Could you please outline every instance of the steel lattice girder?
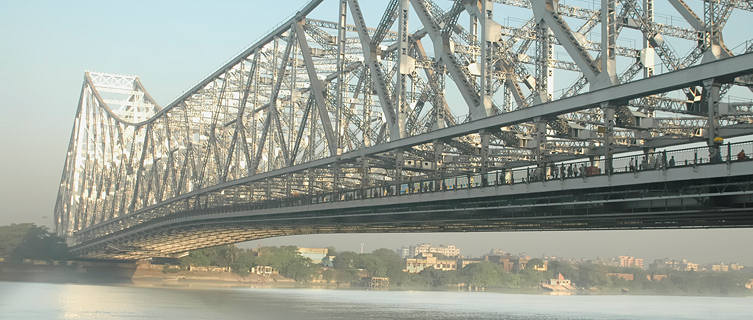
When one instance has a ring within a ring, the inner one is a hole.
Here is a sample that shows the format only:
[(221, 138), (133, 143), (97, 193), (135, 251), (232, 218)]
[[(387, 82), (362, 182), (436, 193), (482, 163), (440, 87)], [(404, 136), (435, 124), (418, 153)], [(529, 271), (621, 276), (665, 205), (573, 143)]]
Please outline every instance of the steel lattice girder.
[[(703, 36), (703, 32), (719, 34), (731, 11), (745, 9), (738, 3), (722, 1), (725, 10), (715, 10), (703, 18), (718, 22), (717, 29), (691, 23), (701, 31), (653, 22), (653, 2), (602, 0), (609, 12), (564, 6), (551, 0), (529, 12), (530, 19), (520, 26), (501, 26), (493, 17), (496, 5), (530, 9), (529, 1), (459, 1), (446, 11), (429, 0), (391, 1), (378, 26), (367, 28), (357, 0), (341, 2), (339, 23), (308, 18), (322, 1), (309, 2), (300, 12), (163, 109), (151, 98), (137, 77), (87, 72), (85, 76), (55, 208), (56, 231), (75, 244), (76, 234), (106, 225), (126, 228), (124, 216), (139, 223), (160, 215), (216, 201), (248, 202), (388, 182), (452, 172), (482, 172), (490, 167), (510, 167), (528, 164), (709, 139), (709, 131), (721, 137), (753, 133), (752, 102), (721, 103), (722, 95), (732, 90), (748, 90), (753, 60), (749, 54), (728, 58), (708, 53), (720, 47), (725, 54), (733, 54), (718, 36)], [(635, 47), (620, 47), (616, 41), (624, 28), (640, 31), (647, 40)], [(684, 56), (674, 53), (662, 35), (693, 44), (697, 49)], [(554, 58), (551, 50), (535, 50), (537, 42), (565, 49), (570, 56)], [(651, 65), (643, 64), (656, 56), (672, 72), (660, 73)], [(553, 94), (555, 83), (577, 81), (560, 95)], [(587, 35), (600, 24), (602, 42), (589, 42)], [(565, 77), (535, 70), (561, 70), (578, 75)], [(612, 126), (604, 109), (616, 109)], [(429, 163), (419, 170), (406, 163)], [(677, 6), (689, 20), (688, 6)], [(617, 59), (632, 59), (627, 65)], [(419, 19), (410, 21), (412, 11)], [(606, 149), (607, 140), (616, 145)], [(536, 31), (551, 28), (551, 33)]]

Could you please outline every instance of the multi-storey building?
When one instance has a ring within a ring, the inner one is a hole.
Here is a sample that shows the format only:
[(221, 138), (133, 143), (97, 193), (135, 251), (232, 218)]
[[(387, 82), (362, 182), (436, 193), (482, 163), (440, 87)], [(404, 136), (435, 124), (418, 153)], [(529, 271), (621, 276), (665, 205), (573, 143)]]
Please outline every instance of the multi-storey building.
[(683, 259), (681, 264), (680, 265), (680, 271), (692, 271), (696, 272), (699, 271), (699, 264), (690, 262), (685, 259)]
[(720, 264), (715, 264), (711, 265), (711, 271), (720, 272), (728, 272), (729, 270), (729, 265), (722, 263), (718, 263)]
[(458, 259), (458, 269), (462, 269), (471, 264), (479, 263), (479, 262), (483, 261), (483, 260), (476, 258), (469, 259), (463, 258), (462, 259)]
[(619, 261), (619, 266), (625, 268), (638, 268), (643, 269), (644, 267), (644, 260), (640, 258), (636, 258), (632, 256), (620, 256), (618, 257)]
[(312, 260), (312, 262), (316, 264), (321, 263), (328, 253), (328, 248), (298, 248), (297, 250), (299, 254)]
[(433, 268), (438, 270), (447, 271), (452, 271), (457, 270), (458, 259), (453, 259), (439, 258), (430, 253), (422, 253), (422, 254), (413, 258), (407, 258), (405, 262), (405, 271), (411, 273), (418, 273), (422, 271), (427, 268)]
[[(507, 272), (518, 272), (522, 270), (526, 269), (529, 259), (530, 261), (532, 257), (523, 255), (519, 256), (514, 256), (508, 253), (497, 254), (503, 252), (498, 250), (494, 250), (489, 254), (487, 254), (482, 257), (483, 260), (502, 265), (503, 269)], [(546, 265), (540, 266), (537, 268), (546, 270)]]
[(402, 247), (397, 250), (398, 256), (399, 254), (401, 258), (404, 259), (412, 257), (411, 254), (410, 248), (408, 247)]
[(501, 255), (489, 254), (483, 256), (484, 261), (500, 264), (506, 272), (512, 272), (515, 264), (512, 256), (508, 255)]
[(409, 247), (409, 251), (410, 257), (415, 257), (420, 254), (427, 253), (437, 254), (442, 255), (448, 257), (460, 257), (460, 249), (453, 245), (446, 245), (448, 246), (441, 245), (437, 247), (433, 246), (428, 243), (418, 244), (418, 245)]

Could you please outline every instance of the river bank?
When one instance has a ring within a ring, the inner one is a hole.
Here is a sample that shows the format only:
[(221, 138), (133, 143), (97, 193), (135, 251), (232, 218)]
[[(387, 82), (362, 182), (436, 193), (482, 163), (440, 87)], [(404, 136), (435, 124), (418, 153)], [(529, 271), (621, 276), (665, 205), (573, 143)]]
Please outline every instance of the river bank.
[[(26, 263), (15, 264), (4, 262), (0, 263), (0, 281), (72, 284), (105, 284), (110, 285), (159, 288), (209, 289), (218, 288), (274, 288), (278, 289), (293, 288), (367, 290), (367, 286), (353, 286), (349, 283), (328, 282), (321, 279), (314, 279), (308, 282), (300, 282), (275, 274), (262, 275), (250, 274), (243, 276), (233, 272), (228, 268), (207, 268), (197, 267), (187, 270), (173, 266), (143, 263), (134, 263), (90, 261), (62, 261), (49, 263), (40, 261), (30, 261)], [(540, 288), (477, 288), (472, 291), (478, 291), (511, 294), (550, 295), (654, 295), (677, 296), (753, 296), (753, 290), (749, 290), (747, 294), (709, 295), (690, 294), (681, 292), (658, 292), (654, 290), (626, 290), (619, 288), (579, 288), (566, 292), (553, 292)], [(443, 288), (428, 288), (416, 286), (403, 286), (399, 287), (391, 287), (386, 291), (461, 292), (471, 291), (463, 286), (450, 286)]]
[(239, 275), (228, 270), (177, 270), (165, 265), (154, 265), (147, 263), (135, 263), (88, 261), (58, 261), (54, 262), (30, 261), (26, 263), (0, 263), (0, 281), (31, 282), (97, 284), (112, 284), (131, 285), (145, 287), (204, 287), (211, 288), (234, 287), (267, 287), (282, 288), (299, 287), (294, 280), (277, 275), (266, 276), (251, 274), (244, 276)]

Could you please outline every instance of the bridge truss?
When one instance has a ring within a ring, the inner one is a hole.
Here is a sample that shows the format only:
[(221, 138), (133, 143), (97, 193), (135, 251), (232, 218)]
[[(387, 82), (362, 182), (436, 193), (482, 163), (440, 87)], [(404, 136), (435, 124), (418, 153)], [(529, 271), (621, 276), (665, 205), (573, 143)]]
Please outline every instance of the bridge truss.
[[(652, 152), (657, 148), (693, 142), (706, 142), (712, 155), (722, 153), (714, 139), (753, 134), (753, 104), (750, 93), (753, 83), (753, 44), (745, 42), (731, 50), (724, 42), (724, 25), (733, 16), (749, 17), (753, 4), (750, 0), (662, 1), (663, 6), (672, 8), (684, 21), (672, 24), (657, 19), (653, 0), (602, 0), (593, 9), (582, 8), (554, 0), (456, 0), (444, 8), (431, 0), (389, 0), (378, 24), (368, 27), (358, 0), (339, 0), (334, 22), (312, 18), (323, 0), (313, 0), (287, 21), (164, 108), (151, 97), (137, 77), (86, 72), (55, 206), (55, 230), (75, 248), (148, 223), (190, 211), (205, 210), (381, 186), (398, 186), (411, 181), (439, 180), (449, 176), (480, 174), (527, 166), (546, 168), (552, 163), (588, 158), (602, 160), (605, 172), (612, 172), (614, 154), (635, 151)], [(140, 256), (167, 254), (215, 243), (202, 242)], [(229, 238), (223, 243), (280, 234), (256, 230), (253, 236)], [(514, 15), (514, 19), (498, 19), (500, 14)], [(249, 235), (253, 227), (238, 228)]]

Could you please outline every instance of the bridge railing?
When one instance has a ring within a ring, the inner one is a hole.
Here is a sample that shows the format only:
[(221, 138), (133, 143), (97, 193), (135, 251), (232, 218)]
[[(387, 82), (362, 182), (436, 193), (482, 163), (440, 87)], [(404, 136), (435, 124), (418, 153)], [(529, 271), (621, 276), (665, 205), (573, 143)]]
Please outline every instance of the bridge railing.
[(590, 177), (594, 176), (655, 171), (678, 167), (697, 166), (727, 162), (727, 163), (752, 160), (749, 152), (753, 152), (753, 141), (747, 141), (720, 145), (721, 156), (711, 160), (708, 146), (677, 149), (667, 149), (658, 151), (618, 156), (613, 158), (613, 169), (611, 173), (606, 172), (606, 161), (603, 157), (591, 159), (550, 163), (544, 169), (532, 166), (510, 169), (498, 169), (485, 173), (474, 173), (404, 181), (397, 183), (388, 183), (357, 189), (345, 189), (311, 195), (294, 196), (283, 199), (267, 200), (244, 206), (248, 209), (263, 209), (356, 200), (438, 192), (496, 186)]
[(396, 183), (389, 181), (358, 189), (343, 189), (309, 195), (293, 195), (283, 198), (255, 201), (210, 207), (162, 209), (126, 217), (115, 224), (102, 225), (78, 236), (79, 242), (91, 240), (148, 221), (159, 221), (191, 216), (233, 212), (271, 209), (347, 201), (393, 197), (511, 185), (537, 183), (547, 181), (578, 179), (584, 179), (595, 176), (625, 174), (647, 174), (677, 167), (703, 166), (711, 164), (750, 161), (753, 150), (753, 140), (719, 145), (721, 156), (716, 159), (710, 159), (709, 147), (705, 146), (676, 149), (667, 149), (651, 152), (618, 155), (613, 158), (613, 169), (611, 173), (606, 172), (605, 157), (552, 163), (540, 168), (529, 166), (510, 169), (495, 168), (486, 173), (472, 173), (448, 175), (407, 180)]

